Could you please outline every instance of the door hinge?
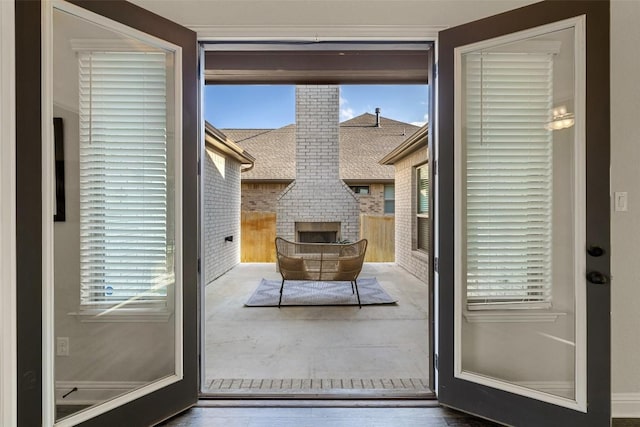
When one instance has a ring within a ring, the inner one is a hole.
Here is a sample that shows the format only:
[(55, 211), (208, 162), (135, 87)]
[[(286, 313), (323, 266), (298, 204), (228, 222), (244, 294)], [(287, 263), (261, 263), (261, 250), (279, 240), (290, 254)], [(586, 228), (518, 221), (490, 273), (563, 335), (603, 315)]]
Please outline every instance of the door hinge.
[(198, 258), (197, 263), (197, 272), (200, 273), (201, 273), (201, 260), (202, 259)]
[(435, 62), (434, 65), (433, 73), (435, 78), (439, 77), (438, 76), (439, 63), (437, 62)]
[(197, 173), (200, 177), (201, 173), (201, 159), (198, 159), (197, 166)]
[(439, 259), (438, 257), (434, 257), (434, 270), (435, 272), (439, 272)]
[(434, 357), (434, 365), (437, 370), (439, 368), (438, 359), (438, 354), (435, 354)]
[(433, 167), (434, 171), (434, 175), (437, 175), (438, 173), (438, 160), (434, 160)]

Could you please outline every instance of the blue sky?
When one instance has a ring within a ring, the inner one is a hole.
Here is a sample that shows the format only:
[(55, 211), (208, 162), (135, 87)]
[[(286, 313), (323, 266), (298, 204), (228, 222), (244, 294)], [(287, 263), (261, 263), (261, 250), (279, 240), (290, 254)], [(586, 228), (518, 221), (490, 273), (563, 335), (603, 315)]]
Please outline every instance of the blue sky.
[[(217, 128), (278, 128), (295, 122), (295, 85), (208, 85), (205, 89), (205, 119)], [(428, 85), (342, 85), (340, 95), (340, 120), (343, 121), (367, 112), (374, 113), (376, 107), (381, 107), (381, 116), (401, 121), (421, 125), (427, 120)]]

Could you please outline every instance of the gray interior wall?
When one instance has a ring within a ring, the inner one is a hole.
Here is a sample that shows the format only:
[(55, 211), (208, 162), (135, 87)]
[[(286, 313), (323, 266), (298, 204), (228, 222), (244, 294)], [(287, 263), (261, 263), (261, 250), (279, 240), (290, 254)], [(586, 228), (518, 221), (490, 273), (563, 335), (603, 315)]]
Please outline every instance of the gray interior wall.
[[(640, 311), (637, 306), (640, 301), (640, 271), (638, 267), (638, 256), (640, 252), (640, 131), (638, 126), (640, 114), (640, 88), (637, 77), (640, 66), (640, 25), (640, 2), (616, 0), (611, 4), (611, 155), (611, 191), (627, 191), (629, 199), (629, 208), (627, 212), (612, 212), (611, 221), (612, 253), (612, 387), (613, 393), (633, 393), (636, 404), (640, 405), (640, 337), (638, 330), (640, 323)], [(602, 165), (602, 174), (608, 173), (608, 165)]]
[[(204, 233), (203, 237), (205, 250), (204, 259), (205, 266), (204, 271), (206, 284), (220, 276), (240, 262), (241, 185), (240, 174), (241, 164), (237, 161), (226, 157), (214, 150), (207, 147), (204, 159), (204, 204), (203, 208), (204, 224)], [(229, 236), (234, 239), (230, 242), (224, 239)]]
[[(346, 27), (350, 27), (363, 37), (369, 36), (376, 40), (393, 39), (400, 36), (390, 26), (401, 26), (421, 28), (416, 33), (426, 34), (438, 29), (460, 24), (492, 15), (532, 3), (536, 0), (383, 0), (312, 0), (302, 1), (278, 0), (225, 0), (205, 1), (181, 0), (175, 1), (131, 0), (136, 4), (198, 31), (200, 35), (229, 37), (242, 40), (249, 40), (267, 37), (280, 39), (304, 36), (321, 40), (325, 37), (347, 38), (343, 33)], [(211, 16), (216, 16), (216, 23), (212, 23)]]

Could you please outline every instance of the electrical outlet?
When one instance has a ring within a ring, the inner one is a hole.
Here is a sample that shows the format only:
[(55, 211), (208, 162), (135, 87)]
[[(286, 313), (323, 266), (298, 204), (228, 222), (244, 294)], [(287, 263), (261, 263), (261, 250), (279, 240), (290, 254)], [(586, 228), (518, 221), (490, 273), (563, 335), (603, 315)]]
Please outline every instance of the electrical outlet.
[(57, 337), (56, 342), (56, 355), (59, 356), (69, 356), (69, 338), (67, 337)]

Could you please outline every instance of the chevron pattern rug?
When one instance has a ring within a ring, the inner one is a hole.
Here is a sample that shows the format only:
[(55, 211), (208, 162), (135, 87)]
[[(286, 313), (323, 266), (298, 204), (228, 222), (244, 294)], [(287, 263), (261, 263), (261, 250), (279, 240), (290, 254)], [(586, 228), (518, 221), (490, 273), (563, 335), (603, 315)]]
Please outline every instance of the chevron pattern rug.
[[(284, 287), (282, 306), (323, 306), (358, 305), (357, 297), (352, 291), (350, 282), (298, 281), (286, 281)], [(362, 278), (357, 281), (362, 305), (395, 304), (397, 300), (393, 298), (381, 287), (376, 278)], [(250, 307), (269, 307), (278, 305), (279, 293), (282, 280), (268, 280), (263, 278), (254, 293), (244, 305)]]

